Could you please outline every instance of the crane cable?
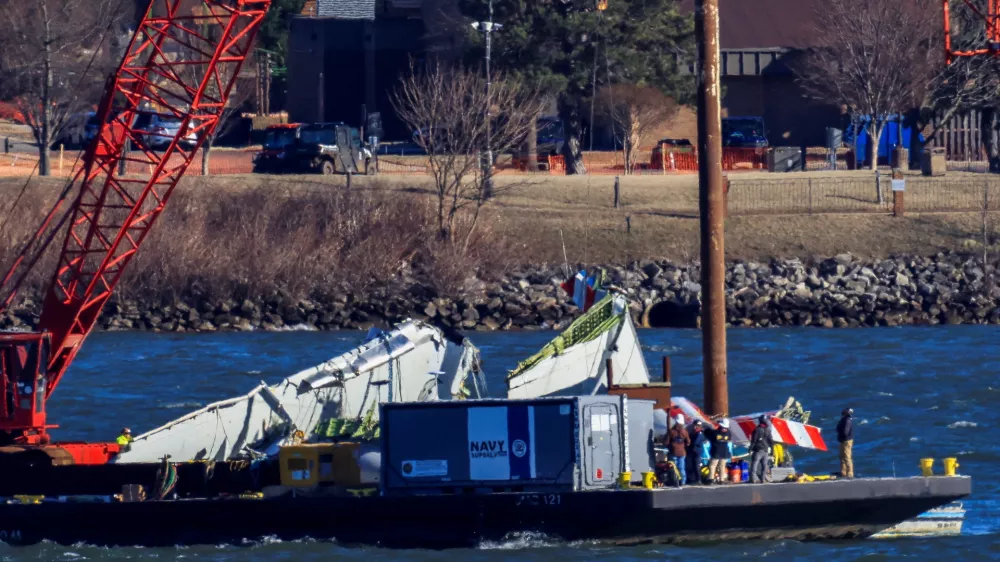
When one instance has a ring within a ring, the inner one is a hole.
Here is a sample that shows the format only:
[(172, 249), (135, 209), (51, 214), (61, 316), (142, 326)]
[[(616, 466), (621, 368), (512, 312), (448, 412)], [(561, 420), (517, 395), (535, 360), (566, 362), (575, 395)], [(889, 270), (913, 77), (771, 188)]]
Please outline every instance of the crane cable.
[[(40, 159), (35, 165), (22, 186), (18, 195), (8, 210), (0, 226), (0, 241), (2, 239), (10, 219), (25, 194), (27, 189), (38, 170), (40, 163)], [(102, 49), (109, 33), (116, 22), (113, 18), (103, 30), (98, 43), (78, 81), (75, 90), (79, 91), (83, 82), (93, 67), (98, 54)], [(86, 150), (77, 153), (70, 170), (70, 178), (49, 212), (46, 216), (52, 215), (65, 199), (75, 184), (75, 178), (72, 172), (76, 167)], [(26, 254), (36, 239), (34, 238), (25, 245), (22, 254)], [(65, 223), (65, 216), (59, 222), (54, 232), (58, 231)], [(5, 298), (0, 304), (0, 312), (4, 312), (7, 299)], [(51, 241), (51, 235), (43, 246), (47, 246)], [(43, 149), (48, 150), (47, 146)]]

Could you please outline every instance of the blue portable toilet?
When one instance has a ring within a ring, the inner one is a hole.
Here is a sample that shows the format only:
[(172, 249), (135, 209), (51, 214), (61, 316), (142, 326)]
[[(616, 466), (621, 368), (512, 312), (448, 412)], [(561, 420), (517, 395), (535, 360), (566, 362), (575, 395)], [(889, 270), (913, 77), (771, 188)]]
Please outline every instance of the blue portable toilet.
[[(900, 131), (902, 132), (902, 146), (910, 151), (910, 162), (915, 161), (919, 155), (914, 154), (911, 148), (912, 127), (904, 125), (904, 121), (901, 115), (895, 115), (888, 118), (883, 128), (878, 148), (878, 160), (887, 162), (891, 160), (891, 155), (900, 143), (899, 139)], [(867, 160), (869, 138), (867, 127), (871, 118), (867, 116), (861, 118), (853, 124), (849, 128), (844, 134), (844, 143), (855, 148), (855, 153), (860, 165)], [(922, 147), (924, 139), (923, 134), (917, 134)], [(856, 140), (854, 136), (854, 126), (858, 128)]]

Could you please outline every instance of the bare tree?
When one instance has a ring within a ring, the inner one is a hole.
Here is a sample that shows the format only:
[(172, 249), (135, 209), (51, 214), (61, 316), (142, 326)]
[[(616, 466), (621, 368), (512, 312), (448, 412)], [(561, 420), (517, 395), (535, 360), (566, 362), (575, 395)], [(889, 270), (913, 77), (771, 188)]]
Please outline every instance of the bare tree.
[(936, 36), (940, 33), (935, 23), (935, 13), (922, 0), (829, 0), (818, 5), (815, 15), (816, 36), (823, 38), (820, 46), (805, 54), (797, 70), (803, 86), (820, 99), (837, 104), (843, 104), (868, 118), (869, 154), (872, 169), (877, 168), (877, 149), (887, 117), (921, 106), (933, 75), (940, 67), (935, 61), (940, 59)]
[[(497, 154), (511, 153), (522, 143), (543, 108), (543, 99), (536, 90), (507, 75), (496, 73), (492, 76), (491, 94), (487, 97), (485, 75), (460, 67), (446, 67), (439, 64), (432, 64), (420, 70), (411, 67), (409, 75), (404, 77), (393, 93), (392, 102), (401, 119), (417, 133), (417, 142), (426, 153), (437, 196), (437, 225), (440, 238), (467, 248), (474, 235), (481, 209), (491, 198), (487, 187), (488, 175), (479, 164), (478, 157), (489, 136), (489, 144)], [(487, 98), (492, 103), (492, 124), (488, 127), (486, 121)], [(468, 217), (459, 217), (467, 208), (472, 214)], [(493, 196), (500, 195), (494, 187)]]
[(51, 170), (49, 149), (73, 115), (95, 107), (108, 74), (116, 65), (121, 54), (120, 26), (131, 18), (133, 2), (125, 0), (2, 0), (0, 4), (0, 21), (4, 30), (0, 37), (0, 80), (5, 96), (14, 99), (32, 132), (39, 149), (39, 174), (48, 175)]
[(655, 133), (674, 118), (678, 111), (677, 103), (657, 89), (652, 87), (633, 84), (614, 84), (603, 88), (598, 95), (604, 112), (611, 122), (616, 136), (622, 142), (625, 167), (625, 173), (630, 175), (634, 171), (641, 146), (648, 144)]
[[(951, 27), (949, 34), (953, 51), (969, 54), (978, 53), (971, 56), (956, 56), (948, 65), (942, 60), (927, 92), (920, 114), (920, 127), (936, 119), (943, 125), (948, 124), (955, 115), (974, 109), (981, 110), (981, 139), (991, 163), (991, 169), (996, 171), (1000, 157), (994, 138), (997, 101), (1000, 96), (1000, 59), (990, 54), (991, 45), (986, 35), (988, 25), (982, 14), (989, 14), (988, 0), (952, 0), (950, 12)], [(927, 142), (932, 142), (945, 127), (934, 127), (925, 138)]]
[[(922, 108), (922, 121), (926, 123), (936, 117), (943, 123), (948, 123), (953, 116), (965, 110), (993, 106), (1000, 93), (1000, 61), (993, 57), (960, 57), (948, 65), (941, 65), (938, 74), (932, 78)], [(941, 128), (936, 128), (928, 134), (926, 141), (931, 142), (937, 135)]]

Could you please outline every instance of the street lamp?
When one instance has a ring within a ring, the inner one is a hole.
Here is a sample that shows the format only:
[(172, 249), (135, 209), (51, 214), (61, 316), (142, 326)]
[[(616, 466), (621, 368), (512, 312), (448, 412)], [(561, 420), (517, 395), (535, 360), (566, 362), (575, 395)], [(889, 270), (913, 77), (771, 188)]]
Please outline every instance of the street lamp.
[(484, 22), (475, 22), (471, 24), (473, 28), (483, 32), (485, 39), (485, 61), (486, 83), (486, 144), (485, 153), (482, 164), (485, 177), (483, 199), (488, 199), (492, 196), (493, 188), (493, 181), (492, 174), (493, 168), (491, 112), (491, 104), (491, 33), (502, 29), (503, 25), (493, 22), (493, 2), (489, 1), (489, 20)]

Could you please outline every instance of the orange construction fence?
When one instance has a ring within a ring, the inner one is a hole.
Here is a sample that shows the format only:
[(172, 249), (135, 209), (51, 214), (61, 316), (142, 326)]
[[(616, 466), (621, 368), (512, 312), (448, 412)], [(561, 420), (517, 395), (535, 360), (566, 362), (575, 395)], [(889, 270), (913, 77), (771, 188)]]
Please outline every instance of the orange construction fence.
[[(637, 175), (648, 174), (693, 173), (698, 172), (698, 154), (692, 149), (679, 148), (672, 145), (659, 145), (651, 150), (639, 153), (632, 173)], [(253, 172), (253, 149), (238, 149), (216, 148), (210, 152), (208, 175), (248, 174)], [(749, 148), (723, 148), (723, 169), (730, 172), (767, 170), (767, 149)], [(378, 159), (378, 172), (384, 174), (419, 175), (430, 173), (427, 155), (404, 156), (380, 155)], [(624, 155), (621, 151), (583, 152), (583, 162), (589, 175), (621, 175), (625, 173)], [(38, 153), (0, 153), (0, 176), (26, 176), (37, 172)], [(52, 176), (70, 176), (74, 170), (74, 164), (79, 168), (78, 151), (64, 151), (60, 159), (60, 151), (53, 151), (51, 156)], [(496, 161), (495, 174), (528, 173), (524, 158), (503, 156)], [(539, 156), (540, 166), (550, 174), (558, 175), (567, 173), (564, 156)], [(129, 175), (143, 175), (151, 173), (151, 165), (129, 161), (126, 170)], [(196, 155), (188, 170), (189, 175), (201, 175), (201, 155)], [(807, 158), (809, 169), (818, 169), (824, 164), (822, 157), (810, 154)], [(175, 155), (167, 165), (178, 165), (180, 157)], [(846, 157), (841, 159), (846, 169)]]

